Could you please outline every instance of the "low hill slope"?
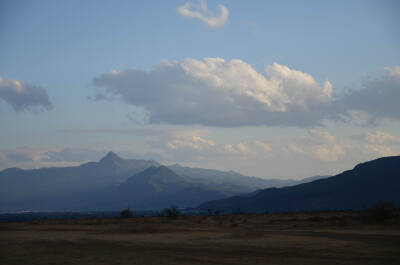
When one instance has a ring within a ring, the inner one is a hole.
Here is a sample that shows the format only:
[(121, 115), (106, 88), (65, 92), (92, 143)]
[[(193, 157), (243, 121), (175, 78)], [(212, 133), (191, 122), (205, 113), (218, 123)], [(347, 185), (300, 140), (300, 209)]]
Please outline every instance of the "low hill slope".
[(219, 209), (225, 212), (232, 212), (238, 209), (245, 212), (273, 212), (296, 211), (326, 210), (329, 209), (358, 209), (371, 206), (380, 202), (393, 202), (400, 207), (400, 156), (382, 158), (357, 165), (354, 169), (346, 171), (335, 176), (289, 187), (264, 189), (253, 196), (236, 196), (225, 199), (207, 202), (199, 206), (198, 209), (205, 210), (209, 208), (215, 209)]

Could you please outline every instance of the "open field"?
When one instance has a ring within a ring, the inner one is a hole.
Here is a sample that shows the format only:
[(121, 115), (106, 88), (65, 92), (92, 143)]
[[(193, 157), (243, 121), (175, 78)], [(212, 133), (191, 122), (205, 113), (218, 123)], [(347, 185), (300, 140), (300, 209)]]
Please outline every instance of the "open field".
[(380, 264), (400, 264), (400, 223), (398, 218), (379, 224), (365, 221), (359, 212), (328, 212), (323, 213), (274, 214), (207, 216), (182, 216), (175, 220), (169, 220), (164, 217), (151, 217), (120, 219), (47, 220), (21, 223), (0, 223), (0, 265), (25, 264), (159, 264), (297, 264)]

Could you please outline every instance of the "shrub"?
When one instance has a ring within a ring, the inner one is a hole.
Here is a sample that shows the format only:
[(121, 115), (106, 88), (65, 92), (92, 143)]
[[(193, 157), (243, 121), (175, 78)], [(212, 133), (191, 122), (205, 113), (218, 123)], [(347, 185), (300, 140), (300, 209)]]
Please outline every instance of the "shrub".
[(371, 209), (370, 213), (370, 217), (375, 221), (382, 222), (388, 220), (392, 218), (396, 215), (396, 209), (393, 203), (381, 203), (376, 205)]
[(208, 213), (209, 216), (213, 215), (213, 212), (211, 208), (209, 208), (207, 209)]
[(120, 217), (123, 218), (129, 218), (133, 217), (133, 215), (129, 208), (125, 209), (120, 212)]
[(238, 215), (239, 215), (243, 214), (240, 208), (237, 208), (235, 212), (232, 213)]
[(321, 222), (324, 220), (319, 216), (311, 216), (313, 217), (309, 217), (308, 220), (308, 221), (315, 222)]
[(164, 210), (164, 215), (169, 219), (175, 220), (180, 214), (180, 213), (177, 206), (175, 205), (170, 206), (172, 207), (166, 208)]

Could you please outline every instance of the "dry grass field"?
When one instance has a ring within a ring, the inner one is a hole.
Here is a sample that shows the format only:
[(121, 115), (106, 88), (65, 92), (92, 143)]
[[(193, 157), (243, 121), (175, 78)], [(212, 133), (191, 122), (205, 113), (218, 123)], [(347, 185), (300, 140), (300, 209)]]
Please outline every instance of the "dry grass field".
[(319, 264), (347, 264), (351, 265), (362, 264), (391, 264), (396, 265), (400, 264), (400, 223), (398, 217), (383, 223), (366, 222), (358, 212), (329, 212), (321, 213), (238, 215), (210, 216), (182, 216), (175, 220), (169, 220), (164, 217), (150, 217), (122, 219), (112, 219), (48, 220), (19, 223), (0, 223), (0, 264), (5, 265), (21, 264), (25, 265), (48, 264), (155, 264), (159, 265), (168, 264), (244, 264), (248, 265), (259, 264)]

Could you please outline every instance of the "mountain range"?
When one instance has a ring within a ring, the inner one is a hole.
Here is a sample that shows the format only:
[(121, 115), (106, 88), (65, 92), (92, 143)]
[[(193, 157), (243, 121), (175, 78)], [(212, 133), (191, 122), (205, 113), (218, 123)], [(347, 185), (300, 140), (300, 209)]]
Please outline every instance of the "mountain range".
[(224, 199), (212, 201), (201, 204), (198, 208), (199, 210), (216, 209), (225, 212), (233, 212), (238, 211), (255, 213), (327, 210), (359, 209), (368, 208), (378, 203), (385, 202), (394, 203), (398, 208), (400, 205), (400, 156), (394, 156), (392, 157), (386, 157), (359, 164), (352, 169), (331, 177), (315, 180), (311, 182), (282, 188), (270, 188), (264, 189), (251, 196), (236, 196)]
[(0, 211), (46, 211), (87, 210), (113, 210), (128, 207), (139, 209), (157, 209), (174, 204), (187, 207), (194, 206), (206, 201), (224, 198), (238, 194), (251, 193), (259, 189), (271, 187), (279, 187), (298, 184), (308, 180), (295, 180), (265, 179), (245, 176), (233, 171), (221, 171), (208, 169), (184, 167), (177, 164), (166, 167), (153, 160), (144, 160), (124, 159), (112, 152), (110, 152), (98, 162), (91, 162), (73, 167), (60, 167), (25, 170), (14, 168), (10, 168), (0, 172)]
[(199, 205), (196, 209), (205, 211), (210, 208), (230, 212), (239, 211), (246, 212), (271, 212), (325, 210), (330, 209), (357, 209), (370, 206), (381, 201), (400, 203), (400, 156), (387, 157), (360, 164), (354, 168), (332, 177), (319, 176), (298, 180), (266, 179), (245, 176), (233, 171), (221, 171), (209, 169), (185, 167), (177, 164), (169, 166), (165, 166), (153, 160), (144, 160), (124, 159), (112, 152), (110, 152), (98, 162), (90, 162), (74, 167), (62, 167), (27, 170), (10, 168), (0, 172), (0, 212), (31, 211), (59, 211), (116, 210), (128, 207), (139, 210), (156, 210), (175, 204), (181, 207), (192, 207)]

